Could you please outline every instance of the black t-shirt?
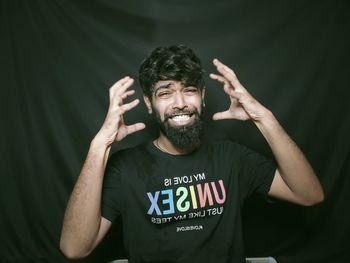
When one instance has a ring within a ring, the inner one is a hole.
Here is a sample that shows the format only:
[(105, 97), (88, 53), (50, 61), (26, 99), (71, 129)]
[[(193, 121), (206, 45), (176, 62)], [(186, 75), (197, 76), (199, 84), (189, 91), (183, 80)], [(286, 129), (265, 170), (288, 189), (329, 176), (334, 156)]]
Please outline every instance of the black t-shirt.
[(204, 143), (195, 151), (187, 155), (172, 155), (159, 151), (152, 142), (133, 148), (120, 151), (111, 156), (107, 166), (103, 190), (102, 213), (103, 217), (113, 222), (117, 215), (122, 215), (124, 237), (124, 241), (129, 254), (129, 262), (176, 262), (180, 263), (195, 262), (244, 262), (244, 253), (241, 214), (241, 208), (245, 199), (254, 192), (265, 194), (269, 191), (276, 168), (275, 163), (243, 146), (229, 141), (211, 143)]

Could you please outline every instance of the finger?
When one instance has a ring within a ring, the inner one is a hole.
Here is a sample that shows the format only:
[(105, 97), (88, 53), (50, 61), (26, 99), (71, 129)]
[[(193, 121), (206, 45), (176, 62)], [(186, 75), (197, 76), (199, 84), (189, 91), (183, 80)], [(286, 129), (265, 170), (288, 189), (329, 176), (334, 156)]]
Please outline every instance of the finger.
[(214, 114), (212, 118), (214, 119), (212, 120), (216, 120), (231, 119), (232, 117), (232, 113), (231, 113), (228, 111), (224, 111), (222, 112), (218, 112)]
[(125, 91), (126, 90), (133, 84), (134, 81), (135, 80), (127, 76), (121, 79), (114, 84), (113, 85), (110, 89), (109, 91), (110, 93), (110, 97), (114, 97), (114, 96), (123, 94)]
[(134, 100), (129, 103), (124, 104), (118, 107), (118, 109), (117, 109), (119, 114), (122, 115), (126, 112), (132, 109), (138, 105), (140, 101), (139, 99), (136, 99)]
[(126, 130), (127, 134), (128, 135), (141, 130), (145, 128), (147, 126), (143, 123), (137, 123), (135, 124), (126, 126)]
[(209, 76), (214, 80), (216, 80), (224, 85), (229, 85), (230, 87), (230, 83), (229, 80), (224, 77), (223, 76), (211, 73)]
[(123, 100), (132, 95), (135, 93), (135, 90), (129, 90), (125, 92), (123, 92), (125, 93), (121, 95), (121, 97)]
[(125, 76), (125, 77), (117, 81), (112, 85), (110, 89), (115, 89), (115, 88), (123, 85), (129, 81), (130, 81), (131, 78), (129, 76)]
[(223, 84), (224, 89), (225, 93), (226, 93), (230, 96), (235, 97), (234, 88), (226, 78), (222, 76), (215, 74), (211, 73), (209, 76), (213, 79), (218, 81), (219, 82)]
[(244, 103), (244, 99), (247, 100), (247, 99), (252, 100), (252, 97), (248, 91), (241, 86), (241, 88), (234, 87), (225, 77), (215, 74), (211, 73), (210, 76), (212, 79), (217, 80), (220, 82), (224, 84), (224, 89), (225, 93), (229, 95), (231, 97), (241, 102), (242, 103)]
[(133, 94), (134, 92), (129, 93), (127, 90), (133, 84), (134, 80), (128, 77), (127, 77), (114, 84), (110, 90), (110, 96), (109, 94), (110, 100), (110, 105), (114, 105), (112, 107), (114, 108), (118, 108), (121, 103), (122, 105), (122, 100), (129, 96)]
[(219, 60), (215, 58), (213, 61), (214, 64), (217, 68), (218, 69), (225, 71), (227, 73), (228, 73), (236, 78), (237, 78), (237, 77), (234, 71), (229, 67), (223, 63)]
[(233, 70), (221, 62), (217, 59), (215, 59), (214, 58), (213, 63), (216, 67), (218, 71), (219, 72), (226, 78), (227, 78), (230, 83), (236, 88), (241, 89), (245, 89), (239, 81), (236, 75)]
[(229, 72), (233, 73), (234, 74), (233, 70), (219, 60), (220, 59), (215, 58), (213, 59), (213, 63), (216, 67), (220, 67), (224, 69)]

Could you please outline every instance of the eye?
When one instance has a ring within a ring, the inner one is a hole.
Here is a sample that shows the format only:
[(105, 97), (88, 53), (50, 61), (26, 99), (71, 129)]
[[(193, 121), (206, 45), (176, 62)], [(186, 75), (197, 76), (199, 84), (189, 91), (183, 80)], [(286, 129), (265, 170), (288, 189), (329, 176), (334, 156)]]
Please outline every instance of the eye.
[(161, 91), (157, 93), (157, 96), (160, 97), (166, 97), (170, 95), (171, 93), (168, 91)]
[(197, 93), (198, 92), (198, 88), (194, 87), (186, 87), (184, 90), (184, 92), (190, 94)]

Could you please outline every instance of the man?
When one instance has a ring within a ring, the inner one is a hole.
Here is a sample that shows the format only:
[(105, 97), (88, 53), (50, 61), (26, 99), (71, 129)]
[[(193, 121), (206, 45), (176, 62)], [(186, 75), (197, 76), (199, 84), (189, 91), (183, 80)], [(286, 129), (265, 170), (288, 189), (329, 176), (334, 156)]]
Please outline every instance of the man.
[(211, 78), (221, 83), (231, 102), (228, 110), (214, 114), (213, 119), (251, 120), (265, 137), (275, 157), (275, 163), (238, 144), (229, 141), (211, 143), (200, 141), (200, 135), (205, 89), (200, 62), (190, 48), (181, 45), (158, 48), (141, 64), (139, 78), (144, 94), (144, 101), (148, 109), (159, 125), (160, 135), (156, 140), (131, 149), (122, 150), (112, 155), (106, 164), (112, 143), (120, 141), (128, 135), (145, 128), (143, 123), (125, 125), (123, 114), (137, 106), (140, 101), (136, 99), (128, 103), (122, 102), (135, 92), (129, 89), (135, 80), (127, 76), (115, 83), (110, 90), (110, 105), (104, 124), (91, 143), (87, 158), (69, 201), (65, 216), (60, 243), (61, 249), (68, 258), (79, 258), (88, 255), (97, 245), (105, 235), (116, 217), (122, 215), (125, 244), (129, 253), (129, 262), (244, 262), (244, 254), (241, 215), (241, 207), (245, 199), (255, 192), (307, 206), (323, 201), (323, 190), (312, 168), (300, 150), (282, 128), (271, 112), (254, 99), (240, 83), (232, 70), (217, 59), (212, 60), (219, 73), (209, 74)]

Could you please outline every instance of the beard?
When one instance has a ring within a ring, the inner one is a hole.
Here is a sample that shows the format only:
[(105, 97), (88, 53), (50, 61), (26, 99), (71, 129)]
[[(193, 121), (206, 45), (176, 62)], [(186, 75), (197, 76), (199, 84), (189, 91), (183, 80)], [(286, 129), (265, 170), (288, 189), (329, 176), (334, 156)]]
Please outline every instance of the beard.
[[(203, 124), (202, 115), (198, 113), (196, 109), (192, 111), (186, 110), (181, 110), (175, 111), (170, 114), (164, 114), (164, 121), (162, 121), (158, 111), (152, 106), (153, 112), (152, 110), (152, 115), (156, 122), (160, 130), (169, 140), (175, 147), (182, 149), (189, 149), (198, 146), (200, 143), (200, 137)], [(175, 115), (181, 114), (190, 114), (195, 116), (194, 123), (187, 125), (175, 127), (168, 123), (168, 119)]]

